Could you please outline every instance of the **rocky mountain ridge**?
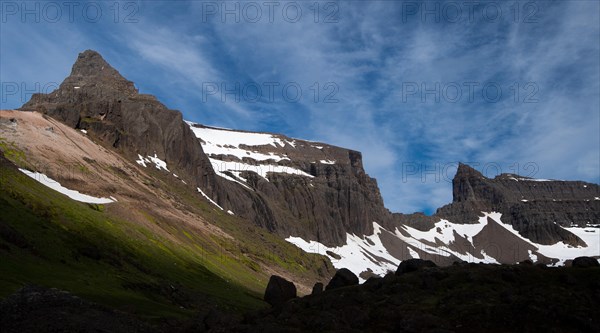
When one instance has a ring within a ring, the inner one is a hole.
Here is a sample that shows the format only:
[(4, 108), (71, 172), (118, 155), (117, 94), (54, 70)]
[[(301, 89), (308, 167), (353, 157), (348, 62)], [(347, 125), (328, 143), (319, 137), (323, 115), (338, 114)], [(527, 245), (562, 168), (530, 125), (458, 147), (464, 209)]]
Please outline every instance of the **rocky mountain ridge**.
[(147, 161), (159, 161), (169, 177), (171, 172), (224, 211), (248, 220), (281, 236), (306, 251), (327, 255), (337, 267), (349, 267), (366, 279), (371, 274), (385, 274), (386, 270), (409, 258), (427, 258), (442, 264), (449, 264), (456, 260), (487, 262), (516, 262), (529, 258), (549, 264), (563, 263), (565, 259), (556, 253), (577, 246), (589, 255), (597, 255), (595, 238), (600, 230), (582, 230), (586, 226), (600, 221), (600, 190), (598, 185), (583, 182), (537, 181), (514, 175), (502, 175), (490, 180), (468, 165), (460, 164), (453, 182), (453, 202), (439, 209), (435, 215), (390, 213), (385, 207), (375, 179), (368, 176), (362, 166), (362, 153), (325, 144), (290, 138), (282, 135), (222, 129), (186, 122), (178, 111), (168, 109), (153, 96), (140, 94), (133, 84), (124, 78), (96, 52), (88, 50), (80, 54), (71, 73), (55, 92), (35, 95), (20, 109), (40, 111), (74, 128), (88, 131), (89, 135), (144, 167)]
[(182, 177), (191, 183), (206, 189), (211, 194), (216, 191), (216, 179), (209, 162), (188, 126), (184, 122), (180, 112), (168, 109), (153, 96), (140, 94), (132, 82), (125, 79), (95, 51), (88, 50), (79, 54), (70, 74), (61, 84), (58, 89), (48, 94), (34, 94), (30, 100), (22, 106), (20, 110), (35, 110), (54, 118), (74, 128), (86, 130), (106, 146), (117, 149), (130, 158), (138, 156), (155, 156), (166, 161)]
[[(372, 232), (370, 220), (384, 221), (389, 219), (389, 213), (385, 208), (375, 181), (366, 174), (362, 166), (361, 153), (324, 144), (324, 150), (338, 161), (337, 165), (322, 163), (308, 163), (302, 159), (311, 154), (304, 149), (289, 149), (294, 147), (288, 146), (289, 161), (305, 173), (322, 180), (313, 184), (315, 191), (309, 188), (306, 177), (294, 174), (293, 181), (274, 172), (268, 176), (271, 181), (250, 176), (249, 180), (256, 188), (251, 189), (218, 177), (191, 128), (184, 122), (180, 112), (168, 109), (153, 96), (140, 94), (131, 82), (125, 79), (95, 51), (87, 50), (79, 55), (70, 73), (57, 90), (47, 94), (34, 94), (29, 102), (25, 103), (20, 110), (38, 111), (57, 119), (72, 127), (88, 131), (91, 136), (97, 138), (107, 146), (121, 151), (131, 159), (155, 157), (165, 162), (173, 172), (190, 184), (200, 189), (220, 206), (283, 236), (294, 234), (317, 239), (331, 245), (342, 245), (347, 231), (363, 234)], [(261, 151), (260, 146), (253, 150)]]
[(503, 213), (503, 221), (512, 225), (520, 234), (534, 242), (545, 245), (550, 245), (562, 241), (573, 246), (583, 245), (580, 239), (565, 231), (562, 227), (578, 226), (583, 227), (589, 224), (597, 224), (600, 220), (600, 187), (596, 184), (578, 181), (541, 180), (510, 174), (501, 174), (492, 179), (484, 177), (481, 173), (467, 165), (460, 164), (456, 175), (453, 180), (453, 202), (438, 209), (435, 215), (449, 220), (464, 223), (475, 221), (482, 211), (495, 211)]

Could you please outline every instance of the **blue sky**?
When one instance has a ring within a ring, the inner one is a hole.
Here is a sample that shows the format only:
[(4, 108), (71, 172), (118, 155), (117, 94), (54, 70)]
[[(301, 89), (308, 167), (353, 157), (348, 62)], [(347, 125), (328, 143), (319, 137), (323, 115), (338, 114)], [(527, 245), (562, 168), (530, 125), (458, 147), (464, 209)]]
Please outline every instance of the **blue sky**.
[(18, 107), (28, 99), (31, 90), (51, 90), (67, 76), (78, 53), (86, 49), (95, 49), (144, 93), (154, 94), (170, 108), (181, 110), (186, 119), (210, 125), (249, 130), (277, 132), (293, 137), (321, 141), (361, 151), (367, 173), (377, 179), (387, 207), (398, 212), (431, 211), (452, 200), (451, 180), (458, 161), (468, 162), (491, 178), (502, 171), (545, 178), (600, 182), (600, 10), (598, 1), (534, 1), (530, 2), (470, 1), (421, 2), (411, 1), (278, 2), (250, 1), (160, 1), (114, 2), (88, 1), (72, 7), (69, 2), (3, 1), (0, 14), (0, 75), (3, 109)]

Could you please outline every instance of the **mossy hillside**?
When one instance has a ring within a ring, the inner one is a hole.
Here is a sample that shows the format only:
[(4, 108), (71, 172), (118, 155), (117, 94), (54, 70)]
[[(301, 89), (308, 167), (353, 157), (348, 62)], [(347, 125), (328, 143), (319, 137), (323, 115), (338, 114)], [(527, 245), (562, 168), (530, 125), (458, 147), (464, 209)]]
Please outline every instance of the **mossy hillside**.
[(0, 151), (4, 152), (5, 157), (12, 161), (16, 166), (22, 167), (26, 165), (26, 157), (25, 153), (18, 148), (14, 142), (9, 142), (4, 138), (0, 136)]
[(0, 186), (0, 224), (2, 228), (0, 247), (2, 258), (0, 265), (0, 296), (6, 296), (24, 284), (31, 283), (68, 290), (78, 295), (112, 306), (121, 307), (146, 315), (156, 317), (188, 315), (192, 310), (206, 304), (219, 304), (232, 309), (250, 309), (264, 306), (257, 293), (252, 293), (233, 281), (227, 281), (205, 267), (203, 258), (186, 248), (180, 248), (149, 231), (126, 221), (118, 220), (85, 204), (76, 202), (40, 184), (14, 169), (2, 164), (0, 171), (2, 175)]
[[(140, 237), (150, 242), (154, 248), (159, 249), (167, 255), (174, 256), (170, 248), (175, 248), (186, 256), (195, 258), (194, 265), (200, 264), (211, 268), (221, 275), (227, 275), (226, 280), (241, 285), (246, 289), (253, 291), (253, 297), (259, 297), (264, 289), (265, 285), (263, 276), (256, 277), (256, 264), (243, 256), (231, 258), (232, 253), (224, 253), (225, 248), (231, 249), (236, 248), (223, 239), (209, 238), (205, 235), (195, 235), (194, 242), (187, 247), (172, 243), (166, 244), (164, 239), (156, 239), (155, 231), (148, 230), (130, 223), (130, 226), (134, 226), (138, 230), (134, 233), (127, 229), (123, 230), (128, 234), (129, 239), (134, 241)], [(152, 223), (158, 225), (170, 234), (186, 231), (184, 226), (176, 222), (160, 220), (154, 216), (152, 211), (144, 211), (136, 207), (128, 207), (128, 209), (136, 210)], [(2, 151), (10, 153), (10, 160), (14, 162), (20, 162), (20, 166), (27, 168), (29, 164), (24, 153), (18, 149), (15, 144), (3, 141), (4, 145), (0, 147)], [(87, 204), (91, 209), (101, 212), (105, 211), (105, 205)], [(114, 176), (127, 177), (126, 173), (116, 171), (111, 168), (107, 168)], [(47, 216), (57, 215), (58, 209), (50, 208), (50, 212), (45, 210), (42, 215)], [(41, 186), (44, 190), (69, 200), (69, 199)], [(39, 207), (38, 202), (28, 201), (33, 208)], [(116, 218), (109, 211), (108, 217)], [(151, 178), (147, 181), (156, 182), (155, 178)], [(200, 205), (206, 204), (199, 200)], [(116, 217), (117, 221), (124, 219)], [(141, 247), (137, 251), (144, 251)], [(152, 256), (151, 252), (145, 254)], [(108, 220), (109, 225), (114, 225)], [(75, 219), (81, 218), (77, 215)], [(16, 161), (14, 157), (19, 157)], [(23, 176), (19, 172), (19, 177)], [(64, 224), (60, 226), (66, 228)], [(110, 229), (105, 230), (110, 233)], [(10, 178), (6, 173), (4, 175)], [(90, 170), (82, 166), (88, 171)]]
[[(157, 316), (192, 313), (182, 309), (163, 288), (174, 280), (187, 294), (204, 293), (213, 297), (209, 300), (238, 308), (255, 308), (265, 305), (259, 300), (270, 276), (262, 270), (262, 265), (278, 267), (298, 276), (307, 277), (310, 281), (319, 279), (317, 274), (326, 275), (332, 271), (331, 264), (321, 256), (308, 254), (265, 230), (221, 211), (178, 182), (165, 182), (160, 179), (165, 176), (157, 172), (151, 172), (151, 181), (173, 195), (174, 200), (181, 202), (184, 208), (204, 218), (233, 236), (234, 240), (198, 233), (175, 221), (162, 220), (150, 211), (142, 212), (148, 220), (164, 229), (170, 235), (175, 235), (180, 242), (174, 243), (156, 235), (156, 231), (124, 220), (111, 213), (110, 205), (89, 205), (76, 202), (34, 181), (14, 169), (4, 165), (0, 171), (2, 190), (2, 211), (7, 212), (0, 220), (5, 225), (14, 225), (37, 247), (44, 248), (43, 252), (55, 255), (41, 259), (36, 254), (9, 244), (0, 239), (0, 244), (11, 253), (1, 266), (11, 270), (11, 278), (1, 278), (0, 295), (7, 295), (25, 283), (34, 283), (66, 289), (109, 305), (123, 305), (141, 313)], [(23, 164), (27, 166), (26, 156), (13, 145), (7, 144)], [(111, 172), (116, 176), (127, 177), (123, 172)], [(70, 280), (68, 276), (81, 276), (81, 280)], [(204, 283), (206, 279), (220, 281), (221, 283)], [(103, 289), (91, 288), (90, 285), (107, 286)], [(94, 264), (90, 267), (87, 261), (90, 255)], [(5, 258), (6, 249), (0, 249), (0, 253)], [(96, 275), (94, 267), (104, 273)], [(75, 264), (70, 261), (71, 257), (77, 258)], [(151, 276), (145, 279), (139, 278), (147, 275)], [(161, 309), (169, 309), (166, 314)], [(2, 150), (6, 153), (6, 145)]]
[[(243, 263), (253, 270), (257, 269), (257, 262), (269, 266), (278, 267), (291, 275), (317, 281), (325, 276), (327, 280), (335, 270), (327, 257), (315, 254), (308, 254), (289, 242), (263, 228), (257, 226), (248, 221), (229, 214), (204, 200), (196, 191), (190, 191), (190, 187), (176, 182), (168, 182), (162, 180), (164, 176), (160, 171), (150, 170), (158, 187), (163, 188), (172, 196), (172, 200), (182, 205), (191, 212), (202, 217), (207, 221), (215, 225), (233, 237), (235, 241), (219, 239), (219, 260), (233, 259)], [(181, 238), (195, 243), (202, 242), (203, 235), (186, 234), (181, 231)], [(259, 278), (259, 291), (263, 292), (270, 276), (263, 273)], [(229, 254), (223, 257), (221, 253)]]

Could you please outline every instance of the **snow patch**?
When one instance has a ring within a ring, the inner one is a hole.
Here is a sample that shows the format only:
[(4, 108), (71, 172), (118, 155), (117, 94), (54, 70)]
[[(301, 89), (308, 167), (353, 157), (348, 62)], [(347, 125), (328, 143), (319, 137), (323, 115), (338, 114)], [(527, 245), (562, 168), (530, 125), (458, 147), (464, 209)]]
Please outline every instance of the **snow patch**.
[(581, 256), (592, 256), (592, 257), (600, 255), (600, 229), (591, 227), (574, 227), (562, 228), (574, 234), (583, 240), (587, 246), (580, 246), (576, 247), (566, 244), (562, 241), (552, 245), (542, 245), (532, 242), (528, 239), (522, 236), (514, 229), (512, 225), (503, 223), (501, 220), (501, 213), (492, 213), (488, 215), (500, 225), (526, 242), (537, 248), (537, 253), (538, 253), (549, 258), (559, 259), (558, 265), (563, 265), (565, 261)]
[(320, 163), (324, 164), (328, 164), (331, 165), (335, 164), (335, 161), (327, 160), (320, 160)]
[(535, 263), (535, 261), (536, 263), (538, 258), (537, 255), (533, 254), (534, 253), (530, 250), (528, 250), (529, 257), (531, 261)]
[[(146, 161), (147, 163), (146, 159), (144, 159), (139, 153), (138, 156), (138, 160), (136, 160), (136, 164), (137, 163), (142, 166), (145, 167), (146, 167)], [(149, 164), (149, 161), (148, 162)]]
[(58, 182), (41, 173), (31, 171), (19, 168), (19, 170), (28, 176), (46, 186), (54, 190), (63, 194), (76, 201), (87, 203), (102, 204), (113, 203), (117, 199), (101, 198), (95, 197), (83, 194), (77, 191), (68, 189), (64, 187)]
[(223, 208), (214, 201), (199, 188), (197, 188), (197, 191), (203, 195), (206, 199), (217, 207), (222, 210), (224, 210)]
[(451, 244), (455, 242), (455, 233), (464, 238), (473, 245), (473, 237), (481, 232), (481, 231), (487, 224), (487, 214), (479, 219), (477, 224), (458, 224), (450, 222), (446, 220), (441, 220), (434, 224), (433, 228), (427, 231), (423, 231), (404, 225), (400, 226), (404, 231), (410, 235), (409, 237), (405, 236), (397, 227), (395, 231), (395, 236), (422, 251), (435, 255), (439, 255), (447, 257), (451, 256), (455, 256), (462, 260), (470, 262), (498, 263), (496, 259), (487, 254), (482, 250), (476, 257), (470, 253), (463, 253), (450, 249)]
[[(360, 273), (369, 269), (375, 274), (382, 276), (386, 274), (389, 270), (395, 271), (401, 261), (390, 255), (383, 245), (380, 239), (382, 228), (379, 224), (373, 222), (374, 231), (373, 235), (362, 237), (347, 233), (346, 238), (346, 244), (338, 247), (328, 247), (316, 241), (306, 241), (299, 237), (291, 236), (285, 239), (308, 253), (315, 253), (327, 256), (326, 251), (332, 252), (339, 256), (340, 260), (330, 257), (335, 269), (347, 268), (358, 276)], [(384, 259), (387, 261), (377, 263), (370, 259), (374, 259), (373, 255)], [(372, 243), (365, 240), (368, 237)], [(360, 282), (365, 280), (359, 277)]]
[(252, 165), (246, 163), (227, 161), (223, 161), (211, 158), (210, 159), (213, 168), (216, 173), (223, 177), (240, 183), (239, 181), (233, 179), (224, 173), (228, 171), (234, 173), (235, 171), (237, 177), (240, 172), (247, 171), (256, 173), (263, 178), (268, 181), (267, 177), (268, 173), (283, 173), (313, 178), (313, 176), (299, 169), (287, 166), (267, 164)]
[(135, 162), (144, 167), (147, 167), (146, 163), (150, 164), (154, 164), (157, 169), (162, 170), (169, 172), (166, 162), (162, 160), (157, 157), (156, 153), (155, 152), (154, 156), (148, 156), (145, 158), (138, 154), (138, 160)]
[(80, 129), (81, 132), (85, 134), (89, 133), (84, 129)]
[(161, 170), (162, 169), (166, 171), (168, 171), (166, 162), (158, 158), (156, 154), (153, 157), (149, 156), (148, 157), (152, 163), (154, 163), (157, 169)]
[(257, 152), (239, 146), (261, 146), (270, 145), (274, 147), (284, 147), (286, 143), (295, 148), (295, 141), (285, 141), (271, 134), (243, 132), (238, 131), (203, 127), (194, 127), (195, 123), (187, 122), (197, 138), (202, 139), (202, 146), (205, 153), (210, 156), (225, 155), (230, 155), (240, 158), (250, 158), (259, 161), (269, 160), (271, 159), (276, 161), (289, 160), (286, 156), (276, 154), (271, 152), (267, 154)]
[(410, 247), (408, 247), (409, 253), (412, 258), (418, 259), (420, 258), (419, 254)]

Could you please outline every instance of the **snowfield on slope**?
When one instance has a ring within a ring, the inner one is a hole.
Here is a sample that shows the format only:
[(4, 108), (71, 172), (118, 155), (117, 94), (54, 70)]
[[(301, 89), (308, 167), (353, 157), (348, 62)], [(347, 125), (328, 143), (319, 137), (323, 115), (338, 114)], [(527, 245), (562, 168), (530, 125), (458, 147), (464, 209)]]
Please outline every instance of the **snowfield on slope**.
[[(531, 245), (536, 251), (528, 251), (529, 258), (535, 262), (538, 258), (538, 254), (558, 260), (555, 265), (563, 265), (565, 261), (580, 256), (600, 257), (600, 228), (588, 227), (584, 228), (574, 227), (564, 229), (576, 235), (586, 242), (587, 247), (573, 247), (560, 242), (553, 245), (541, 245), (533, 242), (523, 237), (509, 224), (502, 222), (500, 213), (494, 212), (489, 213), (483, 212), (484, 216), (479, 218), (478, 223), (472, 224), (459, 224), (444, 220), (437, 221), (429, 231), (421, 231), (405, 225), (400, 226), (402, 231), (396, 228), (394, 235), (408, 245), (409, 255), (413, 258), (419, 258), (418, 250), (430, 254), (448, 257), (452, 255), (464, 261), (480, 263), (499, 263), (496, 259), (486, 253), (482, 250), (478, 253), (462, 253), (451, 249), (451, 245), (456, 241), (455, 233), (464, 238), (473, 245), (473, 238), (479, 234), (488, 223), (488, 216), (519, 239)], [(390, 232), (373, 222), (374, 234), (370, 236), (361, 237), (347, 233), (346, 245), (336, 247), (328, 247), (316, 241), (306, 241), (299, 237), (291, 236), (285, 239), (308, 253), (315, 253), (329, 256), (335, 268), (348, 268), (357, 275), (365, 271), (371, 271), (380, 276), (384, 275), (389, 271), (395, 271), (401, 260), (391, 255), (381, 242), (380, 236), (382, 232)], [(328, 250), (340, 257), (340, 260), (328, 254)], [(373, 255), (384, 259), (378, 261)]]
[(114, 200), (107, 198), (100, 198), (87, 195), (81, 193), (77, 191), (69, 189), (63, 186), (58, 182), (49, 177), (44, 174), (23, 169), (19, 168), (19, 170), (28, 176), (42, 184), (50, 188), (67, 196), (72, 199), (80, 202), (98, 204), (105, 204), (114, 202)]
[[(313, 176), (302, 170), (287, 166), (279, 165), (276, 163), (285, 160), (291, 160), (286, 156), (277, 154), (273, 152), (264, 153), (253, 150), (248, 147), (267, 146), (271, 146), (275, 148), (282, 148), (288, 146), (292, 148), (296, 148), (296, 142), (281, 139), (272, 134), (247, 132), (211, 127), (195, 127), (196, 123), (186, 121), (196, 136), (201, 140), (202, 148), (209, 158), (214, 171), (220, 176), (226, 179), (237, 183), (247, 188), (246, 181), (239, 173), (246, 171), (254, 172), (263, 178), (268, 181), (267, 173), (282, 173), (313, 178)], [(220, 155), (237, 157), (241, 161), (223, 161), (218, 158)], [(242, 162), (245, 157), (261, 163), (255, 164)], [(228, 173), (234, 174), (235, 178), (227, 174)], [(326, 161), (330, 164), (336, 163), (332, 161)]]
[[(154, 164), (157, 169), (160, 170), (164, 170), (168, 172), (169, 172), (166, 162), (157, 157), (157, 154), (154, 154), (154, 156), (148, 156), (145, 158), (138, 154), (138, 160), (135, 162), (144, 167), (147, 167), (146, 163), (150, 164)], [(173, 176), (177, 177), (174, 173)]]
[(512, 225), (503, 223), (501, 220), (501, 213), (493, 213), (489, 215), (492, 218), (502, 226), (513, 234), (537, 248), (538, 253), (550, 258), (558, 259), (558, 266), (563, 265), (565, 261), (581, 256), (600, 256), (600, 228), (587, 227), (583, 228), (579, 227), (562, 228), (581, 238), (588, 246), (583, 247), (583, 246), (576, 247), (563, 243), (562, 241), (552, 245), (541, 245), (533, 242), (519, 234), (517, 230), (514, 229)]
[[(331, 252), (340, 257), (339, 259), (329, 255), (328, 256), (336, 269), (345, 268), (350, 270), (358, 276), (361, 272), (370, 270), (375, 274), (382, 276), (389, 271), (395, 271), (401, 261), (390, 255), (382, 243), (379, 236), (383, 228), (375, 222), (373, 222), (374, 232), (371, 236), (362, 237), (347, 233), (346, 237), (346, 245), (338, 247), (328, 247), (316, 241), (306, 241), (299, 237), (289, 237), (285, 239), (308, 253), (315, 253), (327, 256), (327, 251)], [(373, 255), (384, 259), (384, 261), (378, 261)], [(359, 276), (361, 283), (366, 281)], [(368, 238), (373, 244), (369, 243)]]
[(253, 165), (239, 162), (223, 161), (211, 158), (210, 157), (211, 164), (216, 173), (223, 176), (224, 172), (230, 171), (245, 182), (246, 180), (239, 175), (240, 172), (248, 171), (256, 173), (263, 178), (268, 181), (267, 174), (270, 173), (283, 173), (313, 178), (313, 176), (299, 169), (290, 167), (270, 164)]
[(240, 158), (250, 158), (259, 161), (272, 160), (276, 161), (289, 160), (286, 156), (277, 155), (273, 153), (266, 154), (257, 152), (242, 148), (239, 146), (261, 146), (270, 145), (274, 147), (283, 147), (287, 144), (295, 147), (292, 142), (282, 140), (271, 134), (261, 133), (253, 133), (222, 129), (203, 127), (194, 127), (192, 122), (186, 122), (190, 127), (196, 136), (203, 141), (202, 145), (204, 152), (209, 156), (226, 155), (230, 155)]

